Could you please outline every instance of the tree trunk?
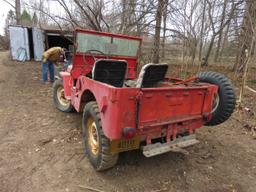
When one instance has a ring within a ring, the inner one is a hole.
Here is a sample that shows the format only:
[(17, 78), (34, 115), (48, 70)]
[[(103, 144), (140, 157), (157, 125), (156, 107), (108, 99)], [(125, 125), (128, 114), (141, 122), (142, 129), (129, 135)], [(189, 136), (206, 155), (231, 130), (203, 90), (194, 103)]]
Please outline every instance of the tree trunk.
[(201, 65), (208, 66), (209, 58), (210, 55), (213, 47), (214, 42), (216, 35), (213, 35), (210, 42), (209, 47), (207, 51), (206, 55), (204, 59), (204, 63)]
[(225, 33), (224, 31), (224, 36), (220, 51), (219, 56), (219, 61), (222, 56), (223, 52), (223, 51), (225, 48), (227, 44), (228, 40), (228, 36), (230, 25), (230, 23), (229, 23), (226, 28)]
[(127, 15), (127, 6), (128, 6), (125, 1), (126, 0), (122, 0), (121, 3), (122, 7), (121, 20), (121, 24), (119, 30), (120, 33), (125, 34), (125, 25), (127, 25), (127, 18), (128, 20)]
[(16, 24), (19, 25), (21, 24), (21, 7), (20, 0), (15, 0), (15, 5), (16, 19)]
[[(254, 39), (256, 23), (256, 1), (247, 1), (245, 14), (244, 15), (243, 21), (242, 28), (239, 35), (239, 47), (235, 64), (234, 63), (233, 70), (237, 72), (239, 72), (238, 73), (243, 71), (245, 67), (246, 63), (246, 52), (248, 51), (249, 55), (250, 53), (251, 55), (253, 46), (250, 46), (254, 44)], [(249, 58), (251, 56), (250, 54)]]
[(200, 62), (202, 58), (203, 39), (204, 39), (204, 28), (205, 20), (206, 4), (206, 0), (204, 0), (203, 5), (203, 13), (201, 26), (200, 37), (199, 49), (199, 53), (198, 58)]
[(168, 7), (168, 0), (166, 0), (164, 7), (163, 14), (163, 31), (162, 46), (162, 59), (166, 58), (165, 57), (165, 50), (166, 34), (166, 26), (167, 22), (166, 24), (167, 19)]
[(158, 0), (157, 11), (156, 10), (155, 21), (156, 19), (155, 34), (154, 41), (153, 54), (152, 52), (153, 57), (152, 59), (153, 63), (159, 63), (159, 56), (160, 40), (161, 25), (163, 9), (164, 0)]
[(192, 44), (193, 48), (192, 46), (192, 52), (191, 57), (192, 63), (191, 61), (193, 67), (195, 63), (195, 60), (196, 56), (198, 41), (197, 43), (197, 39), (193, 39)]
[(221, 29), (218, 36), (219, 38), (218, 37), (217, 47), (214, 59), (215, 62), (217, 62), (219, 58), (220, 49), (222, 40), (223, 29), (223, 25), (225, 18), (225, 13), (226, 15), (225, 11), (226, 13), (227, 0), (225, 0), (224, 3), (222, 13), (220, 27)]

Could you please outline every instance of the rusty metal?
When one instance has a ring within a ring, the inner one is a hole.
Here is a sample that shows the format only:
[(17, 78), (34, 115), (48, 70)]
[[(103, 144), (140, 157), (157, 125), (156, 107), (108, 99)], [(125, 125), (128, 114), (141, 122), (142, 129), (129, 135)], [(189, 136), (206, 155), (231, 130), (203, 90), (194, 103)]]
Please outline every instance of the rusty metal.
[(90, 119), (89, 117), (87, 121), (88, 135), (88, 142), (91, 148), (91, 152), (95, 155), (97, 155), (99, 152), (99, 135), (98, 131), (96, 127), (96, 124), (92, 117), (90, 117)]
[(199, 143), (194, 134), (192, 135), (186, 136), (178, 138), (175, 140), (168, 143), (156, 143), (144, 146), (143, 149), (143, 153), (146, 157), (150, 157), (165, 153), (171, 151), (176, 152), (180, 152), (185, 154), (189, 154), (188, 153), (185, 149), (182, 149), (196, 144)]
[(69, 102), (65, 97), (64, 92), (64, 88), (60, 86), (57, 90), (57, 97), (61, 105), (65, 106), (69, 105), (70, 100)]
[(126, 151), (137, 149), (139, 148), (140, 144), (140, 138), (138, 135), (133, 138), (131, 139), (124, 139), (112, 140), (110, 143), (110, 148), (112, 153), (117, 153), (121, 152)]
[[(73, 56), (73, 64), (66, 72), (61, 72), (64, 88), (65, 98), (70, 101), (76, 111), (81, 112), (86, 103), (93, 100), (96, 101), (99, 108), (102, 126), (102, 130), (105, 136), (113, 143), (124, 142), (123, 129), (127, 127), (136, 129), (136, 136), (141, 141), (146, 141), (146, 144), (151, 146), (154, 139), (159, 138), (166, 139), (169, 149), (172, 144), (171, 150), (174, 150), (173, 143), (181, 139), (177, 137), (183, 133), (195, 134), (195, 130), (203, 126), (209, 119), (212, 110), (213, 100), (218, 90), (218, 86), (210, 84), (193, 82), (196, 80), (194, 77), (186, 80), (175, 79), (166, 78), (160, 86), (149, 88), (123, 87), (115, 87), (109, 84), (97, 81), (92, 78), (92, 68), (84, 64), (83, 57), (90, 66), (94, 66), (94, 59), (91, 54), (84, 55), (82, 52), (75, 52)], [(126, 79), (131, 79), (135, 81), (138, 55), (130, 57), (118, 55), (113, 56), (95, 55), (95, 59), (125, 60), (128, 64), (128, 70)], [(85, 30), (79, 29), (74, 33), (92, 34), (127, 39), (136, 40), (141, 42), (141, 38)], [(175, 144), (177, 151), (182, 144), (189, 145), (196, 140), (184, 141)], [(97, 137), (91, 137), (91, 143), (96, 153), (97, 149), (94, 145)], [(120, 151), (131, 150), (129, 146), (115, 151)], [(95, 135), (93, 129), (91, 129), (91, 135)], [(166, 152), (166, 145), (162, 150)], [(180, 84), (186, 84), (185, 86)], [(156, 153), (160, 153), (158, 150)]]

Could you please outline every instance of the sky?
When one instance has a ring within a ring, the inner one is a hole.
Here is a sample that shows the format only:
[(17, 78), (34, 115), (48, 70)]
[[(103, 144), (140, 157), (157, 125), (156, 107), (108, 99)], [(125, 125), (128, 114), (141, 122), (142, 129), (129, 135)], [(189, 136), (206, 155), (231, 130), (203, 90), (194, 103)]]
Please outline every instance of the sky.
[[(4, 33), (5, 21), (7, 14), (10, 9), (12, 9), (14, 10), (10, 5), (3, 0), (0, 0), (0, 31), (0, 35), (3, 35)], [(62, 7), (56, 2), (53, 0), (49, 0), (47, 1), (51, 6), (49, 7), (49, 11), (54, 14), (57, 15), (59, 15), (63, 13)], [(23, 8), (24, 2), (28, 3), (31, 1), (27, 0), (21, 0), (21, 9)], [(33, 10), (26, 10), (28, 11), (33, 13)], [(11, 2), (13, 2), (13, 0), (8, 0)], [(58, 9), (55, 8), (58, 7)], [(22, 13), (22, 10), (21, 11)]]
[(0, 34), (3, 35), (4, 33), (5, 19), (9, 10), (13, 8), (12, 7), (2, 0), (0, 0), (0, 9), (1, 7), (0, 12), (0, 19), (1, 17), (0, 22)]

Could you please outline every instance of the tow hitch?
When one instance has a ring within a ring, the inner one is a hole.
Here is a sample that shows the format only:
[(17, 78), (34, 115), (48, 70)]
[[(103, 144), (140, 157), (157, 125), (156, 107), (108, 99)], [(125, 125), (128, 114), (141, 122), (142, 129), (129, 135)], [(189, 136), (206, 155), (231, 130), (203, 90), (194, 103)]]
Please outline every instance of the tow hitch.
[(143, 149), (143, 153), (146, 157), (150, 157), (154, 156), (168, 152), (172, 151), (175, 152), (179, 152), (184, 154), (188, 154), (188, 151), (183, 148), (185, 148), (193, 145), (199, 143), (199, 142), (196, 138), (195, 134), (192, 135), (180, 137), (168, 143), (156, 143), (144, 146)]

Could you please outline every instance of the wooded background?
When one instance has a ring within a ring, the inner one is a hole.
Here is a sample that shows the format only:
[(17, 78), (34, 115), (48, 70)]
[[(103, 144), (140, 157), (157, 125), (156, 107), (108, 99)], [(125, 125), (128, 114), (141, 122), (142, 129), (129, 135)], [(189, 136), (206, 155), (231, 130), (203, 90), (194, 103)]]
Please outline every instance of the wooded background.
[(1, 43), (3, 47), (8, 48), (8, 25), (16, 24), (20, 24), (28, 26), (49, 27), (72, 31), (75, 27), (79, 27), (96, 30), (139, 36), (143, 37), (144, 42), (140, 56), (142, 63), (152, 62), (156, 63), (163, 62), (180, 64), (183, 70), (193, 67), (199, 70), (204, 66), (213, 65), (217, 65), (230, 66), (235, 73), (242, 75), (248, 62), (249, 67), (256, 67), (255, 60), (255, 36), (256, 14), (256, 0), (149, 0), (53, 0), (0, 0), (11, 5), (12, 9), (9, 12), (6, 19), (5, 37), (1, 37)]

